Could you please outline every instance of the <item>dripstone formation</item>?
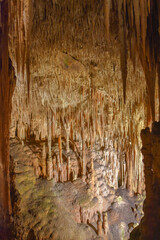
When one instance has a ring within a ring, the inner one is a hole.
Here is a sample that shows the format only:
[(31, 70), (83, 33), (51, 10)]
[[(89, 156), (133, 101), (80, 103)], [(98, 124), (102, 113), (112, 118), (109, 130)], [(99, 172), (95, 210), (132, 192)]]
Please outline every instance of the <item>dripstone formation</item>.
[(160, 193), (159, 186), (159, 156), (160, 80), (160, 0), (60, 0), (0, 0), (0, 239), (4, 240), (35, 239), (90, 240), (151, 239), (158, 240), (160, 235), (159, 230)]

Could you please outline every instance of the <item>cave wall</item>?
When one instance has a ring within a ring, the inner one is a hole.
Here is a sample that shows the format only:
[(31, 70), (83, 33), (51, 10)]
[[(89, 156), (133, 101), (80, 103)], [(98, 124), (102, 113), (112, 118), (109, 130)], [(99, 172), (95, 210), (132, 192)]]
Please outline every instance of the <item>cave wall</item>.
[(1, 230), (0, 229), (1, 234), (0, 235), (4, 233), (4, 240), (6, 236), (6, 234), (5, 228), (8, 228), (4, 224), (8, 223), (9, 215), (11, 212), (10, 194), (9, 171), (9, 128), (10, 118), (11, 108), (10, 110), (11, 102), (10, 79), (9, 75), (8, 66), (8, 14), (8, 6), (7, 1), (3, 1), (1, 4), (1, 12), (0, 16), (1, 16), (0, 22), (1, 20), (0, 29), (0, 104), (1, 108), (0, 117), (0, 184), (1, 188), (0, 199), (0, 210), (1, 214), (0, 218)]
[(144, 171), (145, 175), (146, 195), (146, 199), (144, 205), (144, 218), (142, 224), (142, 239), (158, 239), (160, 234), (159, 225), (160, 218), (159, 211), (160, 206), (159, 205), (160, 191), (159, 184), (160, 180), (159, 169), (159, 150), (160, 128), (160, 123), (158, 122), (154, 122), (152, 126), (152, 131), (148, 128), (147, 128), (141, 132), (142, 142), (143, 144), (142, 151), (144, 158)]

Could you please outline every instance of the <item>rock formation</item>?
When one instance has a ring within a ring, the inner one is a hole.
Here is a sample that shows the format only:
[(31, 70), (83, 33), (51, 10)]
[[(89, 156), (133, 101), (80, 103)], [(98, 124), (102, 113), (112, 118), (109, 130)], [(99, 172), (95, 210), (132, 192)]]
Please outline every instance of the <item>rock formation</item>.
[[(87, 238), (85, 224), (96, 231), (89, 231), (89, 236), (96, 239), (98, 234), (101, 238), (110, 239), (113, 233), (117, 240), (128, 236), (132, 227), (139, 223), (143, 214), (141, 208), (141, 200), (146, 192), (146, 199), (144, 205), (144, 217), (139, 228), (141, 239), (158, 239), (159, 203), (159, 123), (154, 123), (150, 133), (149, 127), (141, 132), (142, 142), (140, 136), (141, 129), (151, 126), (153, 121), (159, 121), (160, 111), (160, 5), (159, 0), (98, 0), (69, 1), (45, 0), (0, 0), (0, 184), (1, 188), (0, 201), (0, 238), (9, 239), (8, 223), (13, 219), (13, 225), (17, 239), (24, 239), (33, 238), (45, 239), (46, 227), (49, 223), (48, 239), (61, 239), (65, 236), (57, 231), (54, 237), (54, 222), (38, 223), (39, 216), (35, 208), (41, 206), (43, 210), (48, 211), (48, 219), (56, 221), (56, 217), (51, 210), (51, 205), (43, 206), (43, 195), (38, 203), (38, 196), (34, 196), (34, 190), (46, 183), (57, 195), (62, 193), (61, 198), (66, 197), (66, 204), (74, 219), (66, 221), (65, 214), (60, 215), (64, 222), (73, 226), (73, 240), (75, 236), (74, 231), (81, 232), (78, 224), (82, 223), (83, 233), (83, 239)], [(131, 218), (125, 218), (121, 211), (125, 205), (129, 214), (132, 209)], [(62, 208), (68, 217), (69, 215), (65, 208), (63, 200), (57, 203), (57, 207)], [(51, 189), (46, 189), (47, 194), (48, 202), (53, 198)], [(26, 163), (17, 158), (16, 151), (25, 158)], [(33, 220), (29, 230), (26, 225), (29, 218)], [(9, 168), (14, 166), (16, 170), (11, 173)], [(9, 137), (13, 149), (9, 150)], [(13, 160), (10, 167), (10, 154)], [(116, 231), (115, 223), (120, 228)], [(132, 203), (138, 201), (137, 207)], [(28, 180), (30, 175), (33, 183)], [(22, 170), (16, 164), (22, 165)], [(28, 235), (24, 234), (24, 228)], [(70, 194), (65, 193), (63, 189)]]
[(142, 225), (142, 239), (158, 239), (160, 235), (160, 231), (158, 226), (159, 220), (159, 206), (160, 208), (159, 199), (160, 195), (159, 182), (160, 178), (159, 173), (159, 150), (160, 128), (160, 123), (158, 122), (154, 122), (152, 128), (152, 132), (150, 132), (149, 128), (147, 128), (141, 132), (142, 141), (143, 145), (142, 149), (142, 153), (144, 157), (144, 167), (145, 179), (146, 193), (146, 197), (144, 205), (144, 215), (145, 213), (144, 219)]

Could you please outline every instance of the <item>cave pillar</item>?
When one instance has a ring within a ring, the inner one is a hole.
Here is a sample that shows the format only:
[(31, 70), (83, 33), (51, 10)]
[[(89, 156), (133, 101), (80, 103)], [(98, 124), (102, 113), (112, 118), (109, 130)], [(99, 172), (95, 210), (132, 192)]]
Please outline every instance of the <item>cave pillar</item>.
[(83, 129), (82, 131), (82, 177), (85, 181), (86, 171), (86, 150), (85, 147), (86, 149), (85, 144), (85, 133)]
[(129, 147), (127, 150), (126, 156), (126, 160), (127, 170), (126, 168), (127, 172), (127, 188), (129, 192), (129, 193), (132, 197), (133, 192), (132, 191), (132, 161), (130, 151), (131, 151)]

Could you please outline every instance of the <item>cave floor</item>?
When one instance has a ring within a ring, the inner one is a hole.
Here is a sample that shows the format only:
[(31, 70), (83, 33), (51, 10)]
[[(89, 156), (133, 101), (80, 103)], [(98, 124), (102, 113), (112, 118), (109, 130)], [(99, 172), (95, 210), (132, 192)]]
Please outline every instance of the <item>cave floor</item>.
[(34, 164), (37, 160), (36, 154), (26, 145), (21, 143), (16, 139), (11, 139), (10, 144), (11, 166), (11, 182), (13, 209), (13, 214), (14, 224), (16, 231), (15, 239), (30, 239), (75, 240), (82, 240), (107, 239), (104, 235), (98, 238), (97, 231), (97, 212), (107, 211), (108, 215), (109, 231), (109, 239), (116, 240), (129, 238), (129, 234), (132, 229), (137, 226), (141, 219), (142, 215), (143, 197), (139, 196), (130, 197), (128, 193), (125, 189), (119, 189), (116, 191), (112, 191), (105, 197), (101, 195), (97, 196), (93, 196), (90, 191), (88, 185), (79, 178), (74, 182), (57, 183), (53, 180), (49, 181), (41, 178), (37, 179), (34, 172)]

